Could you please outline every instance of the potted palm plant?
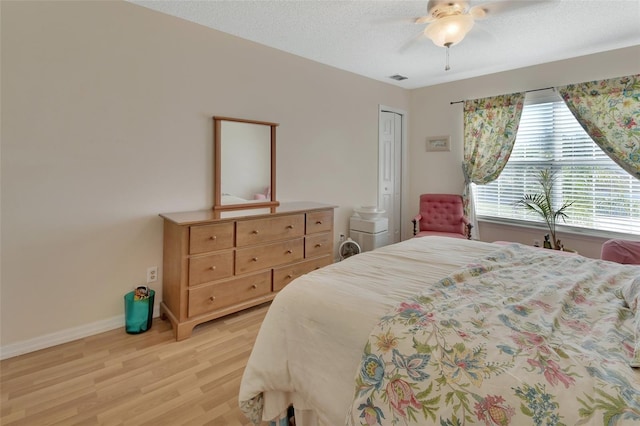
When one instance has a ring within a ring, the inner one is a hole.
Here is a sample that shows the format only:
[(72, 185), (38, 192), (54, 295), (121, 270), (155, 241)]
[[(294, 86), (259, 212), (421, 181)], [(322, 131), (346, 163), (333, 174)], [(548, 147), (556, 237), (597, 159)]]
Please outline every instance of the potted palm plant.
[(537, 214), (542, 217), (550, 231), (550, 241), (553, 249), (559, 250), (563, 248), (556, 236), (556, 223), (560, 218), (564, 221), (568, 217), (565, 211), (574, 202), (564, 203), (557, 209), (554, 208), (552, 196), (554, 183), (556, 178), (555, 173), (549, 169), (540, 170), (538, 180), (543, 192), (534, 194), (527, 194), (517, 201), (516, 205), (521, 206), (528, 210)]

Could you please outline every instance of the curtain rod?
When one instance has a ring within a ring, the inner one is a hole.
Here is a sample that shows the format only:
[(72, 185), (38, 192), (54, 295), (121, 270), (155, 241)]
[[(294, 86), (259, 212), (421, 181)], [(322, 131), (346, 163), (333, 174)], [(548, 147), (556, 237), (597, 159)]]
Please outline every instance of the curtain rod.
[[(529, 90), (525, 90), (525, 93), (540, 91), (545, 90), (554, 89), (554, 87), (546, 87), (544, 88), (535, 89)], [(463, 100), (459, 100), (461, 101), (450, 102), (451, 105), (454, 104), (466, 102)]]

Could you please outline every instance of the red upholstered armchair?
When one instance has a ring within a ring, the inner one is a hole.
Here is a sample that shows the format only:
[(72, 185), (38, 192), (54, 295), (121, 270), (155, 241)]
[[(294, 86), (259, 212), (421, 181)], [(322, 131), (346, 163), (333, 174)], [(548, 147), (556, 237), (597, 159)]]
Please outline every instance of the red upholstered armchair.
[(611, 239), (603, 243), (601, 250), (601, 259), (615, 262), (623, 264), (636, 264), (640, 265), (640, 241), (625, 240), (619, 239)]
[(430, 235), (435, 235), (471, 239), (471, 233), (472, 225), (464, 215), (463, 208), (463, 201), (461, 195), (449, 194), (422, 194), (420, 197), (420, 212), (412, 221), (414, 226), (413, 235), (419, 237)]

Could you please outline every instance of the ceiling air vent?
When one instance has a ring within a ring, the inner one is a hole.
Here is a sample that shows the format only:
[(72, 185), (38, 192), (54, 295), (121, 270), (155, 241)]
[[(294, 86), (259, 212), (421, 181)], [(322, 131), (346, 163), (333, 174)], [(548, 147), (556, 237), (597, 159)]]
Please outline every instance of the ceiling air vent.
[(400, 81), (408, 79), (408, 77), (400, 75), (401, 74), (398, 74), (390, 76), (390, 78), (396, 80), (396, 81)]

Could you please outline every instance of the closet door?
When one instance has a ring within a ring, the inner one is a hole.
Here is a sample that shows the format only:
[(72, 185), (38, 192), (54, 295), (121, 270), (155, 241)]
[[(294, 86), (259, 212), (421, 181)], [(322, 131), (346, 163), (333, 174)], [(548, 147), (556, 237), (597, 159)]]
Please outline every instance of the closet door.
[(394, 112), (381, 111), (379, 125), (379, 187), (378, 192), (379, 208), (384, 209), (389, 220), (388, 237), (389, 244), (401, 242), (401, 223), (402, 217), (401, 213), (402, 195), (402, 115)]

